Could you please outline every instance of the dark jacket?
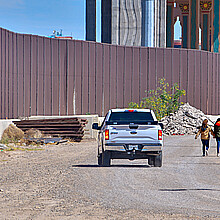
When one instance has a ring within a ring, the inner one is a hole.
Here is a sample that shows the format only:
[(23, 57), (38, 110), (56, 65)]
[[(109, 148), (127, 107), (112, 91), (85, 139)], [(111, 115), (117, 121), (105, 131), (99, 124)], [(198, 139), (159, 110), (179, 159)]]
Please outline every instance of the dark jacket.
[(214, 131), (215, 137), (216, 137), (220, 138), (220, 121), (217, 121), (214, 126)]

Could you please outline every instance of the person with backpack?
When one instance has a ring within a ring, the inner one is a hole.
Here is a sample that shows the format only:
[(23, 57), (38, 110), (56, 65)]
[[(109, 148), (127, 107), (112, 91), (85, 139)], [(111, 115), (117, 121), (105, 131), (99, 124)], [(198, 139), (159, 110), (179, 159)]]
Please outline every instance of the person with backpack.
[(217, 157), (219, 157), (220, 155), (219, 156), (220, 141), (220, 118), (218, 118), (214, 126), (214, 137), (216, 138), (217, 146)]
[(205, 119), (202, 124), (202, 125), (199, 130), (195, 137), (196, 140), (201, 133), (201, 138), (203, 150), (203, 156), (208, 156), (209, 145), (210, 135), (210, 131), (213, 136), (214, 136), (214, 133), (210, 126), (208, 125), (208, 121), (209, 120)]

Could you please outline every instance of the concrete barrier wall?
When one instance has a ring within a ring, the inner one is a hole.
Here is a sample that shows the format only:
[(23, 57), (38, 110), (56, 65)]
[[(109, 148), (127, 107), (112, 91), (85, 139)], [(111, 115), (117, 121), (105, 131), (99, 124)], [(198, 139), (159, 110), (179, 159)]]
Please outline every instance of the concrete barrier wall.
[(1, 140), (3, 133), (6, 128), (8, 128), (9, 125), (14, 123), (11, 121), (15, 121), (13, 120), (0, 120), (0, 140)]
[(181, 89), (186, 89), (186, 96), (181, 100), (200, 109), (207, 114), (220, 114), (220, 91), (219, 87), (220, 79), (220, 54), (196, 50), (132, 47), (128, 47), (73, 40), (52, 39), (38, 36), (17, 34), (4, 29), (0, 29), (0, 118), (4, 119), (9, 118), (27, 117), (33, 115), (42, 115), (46, 116), (55, 115), (82, 115), (88, 113), (104, 116), (107, 111), (112, 108), (122, 108), (127, 107), (129, 102), (140, 102), (145, 95), (145, 90), (155, 89), (160, 78), (164, 78), (171, 84), (177, 82)]

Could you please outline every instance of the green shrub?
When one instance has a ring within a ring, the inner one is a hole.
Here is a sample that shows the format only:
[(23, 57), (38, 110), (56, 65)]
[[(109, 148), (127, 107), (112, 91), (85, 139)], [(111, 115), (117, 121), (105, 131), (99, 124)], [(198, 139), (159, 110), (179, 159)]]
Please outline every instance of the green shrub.
[(155, 90), (145, 91), (146, 95), (139, 104), (133, 102), (129, 103), (129, 108), (134, 108), (143, 109), (148, 108), (153, 110), (158, 120), (178, 110), (179, 106), (184, 103), (180, 103), (180, 97), (184, 95), (185, 95), (185, 90), (181, 89), (180, 91), (179, 86), (176, 82), (171, 88), (168, 83), (166, 83), (164, 78), (160, 79), (159, 78), (158, 86)]

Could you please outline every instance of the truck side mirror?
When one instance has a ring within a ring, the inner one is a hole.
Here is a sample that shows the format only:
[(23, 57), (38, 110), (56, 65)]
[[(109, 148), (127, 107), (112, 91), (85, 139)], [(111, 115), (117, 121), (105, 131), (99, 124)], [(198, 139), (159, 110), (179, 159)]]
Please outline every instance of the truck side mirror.
[(163, 123), (159, 123), (160, 126), (163, 131), (164, 127)]
[(92, 129), (99, 130), (101, 130), (101, 127), (97, 125), (99, 124), (97, 123), (93, 123), (92, 125)]

